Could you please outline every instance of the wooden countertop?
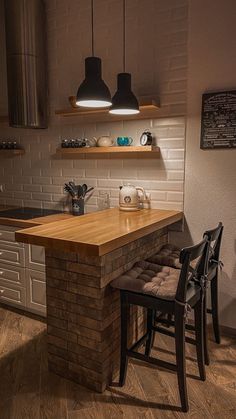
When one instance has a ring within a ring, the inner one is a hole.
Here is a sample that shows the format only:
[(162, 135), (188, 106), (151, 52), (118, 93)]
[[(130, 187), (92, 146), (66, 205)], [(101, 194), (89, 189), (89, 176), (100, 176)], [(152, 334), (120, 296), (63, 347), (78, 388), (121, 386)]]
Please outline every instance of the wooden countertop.
[(7, 225), (15, 227), (24, 228), (32, 227), (50, 223), (58, 221), (66, 220), (67, 219), (74, 218), (72, 214), (66, 213), (61, 213), (30, 219), (24, 220), (26, 219), (21, 219), (9, 218), (1, 216), (1, 211), (3, 211), (13, 209), (17, 209), (17, 207), (15, 206), (8, 206), (0, 205), (0, 224), (3, 225)]
[(125, 245), (145, 235), (181, 220), (183, 217), (183, 213), (179, 211), (169, 210), (147, 209), (134, 212), (129, 212), (121, 211), (117, 208), (113, 208), (78, 217), (74, 217), (58, 222), (58, 221), (16, 232), (16, 241), (39, 245), (66, 252), (74, 252), (92, 255), (96, 256), (100, 256)]

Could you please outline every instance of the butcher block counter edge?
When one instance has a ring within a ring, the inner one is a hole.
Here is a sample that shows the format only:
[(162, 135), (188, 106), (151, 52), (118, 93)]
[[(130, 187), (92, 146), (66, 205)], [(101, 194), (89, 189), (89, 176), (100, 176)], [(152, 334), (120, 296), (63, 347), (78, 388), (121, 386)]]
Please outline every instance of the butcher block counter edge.
[(75, 217), (58, 222), (58, 221), (35, 227), (29, 228), (16, 232), (16, 241), (43, 246), (55, 250), (66, 252), (73, 252), (93, 256), (101, 256), (121, 247), (146, 235), (179, 221), (184, 217), (182, 211), (167, 210), (149, 209), (133, 212), (127, 212), (121, 211), (117, 208), (110, 209), (84, 215), (80, 217)]

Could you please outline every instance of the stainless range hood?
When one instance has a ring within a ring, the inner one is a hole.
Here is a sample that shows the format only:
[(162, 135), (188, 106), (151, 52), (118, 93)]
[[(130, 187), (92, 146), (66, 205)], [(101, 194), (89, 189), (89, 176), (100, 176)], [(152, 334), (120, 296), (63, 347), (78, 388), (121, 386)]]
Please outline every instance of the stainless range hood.
[(6, 38), (7, 66), (8, 103), (9, 113), (9, 125), (13, 127), (30, 128), (47, 128), (48, 124), (47, 91), (46, 40), (46, 29), (45, 6), (43, 0), (5, 0), (5, 16)]

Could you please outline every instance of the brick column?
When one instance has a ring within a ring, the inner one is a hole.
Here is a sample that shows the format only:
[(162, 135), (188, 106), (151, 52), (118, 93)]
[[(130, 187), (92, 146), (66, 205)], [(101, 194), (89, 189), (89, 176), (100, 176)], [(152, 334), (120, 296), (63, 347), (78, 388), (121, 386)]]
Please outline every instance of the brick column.
[[(46, 273), (47, 307), (48, 357), (49, 369), (57, 374), (100, 392), (104, 391), (107, 385), (111, 382), (118, 371), (119, 363), (120, 317), (119, 291), (115, 290), (109, 285), (112, 280), (132, 267), (134, 263), (155, 253), (167, 240), (167, 228), (164, 228), (100, 257), (84, 256), (77, 254), (50, 250), (46, 248)], [(130, 330), (129, 335), (130, 343), (142, 335), (145, 329), (145, 314), (142, 308), (131, 307), (130, 318)]]

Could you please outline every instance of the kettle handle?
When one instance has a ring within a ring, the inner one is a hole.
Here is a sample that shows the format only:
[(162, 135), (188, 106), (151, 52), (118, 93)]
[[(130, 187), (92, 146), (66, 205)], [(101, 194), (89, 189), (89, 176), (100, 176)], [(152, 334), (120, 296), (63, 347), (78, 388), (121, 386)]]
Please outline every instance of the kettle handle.
[(139, 190), (143, 192), (144, 195), (145, 193), (144, 188), (138, 186), (134, 188), (136, 188), (136, 190)]
[(146, 193), (144, 189), (144, 188), (138, 186), (137, 185), (136, 190), (140, 190), (143, 194), (143, 199), (146, 199)]

